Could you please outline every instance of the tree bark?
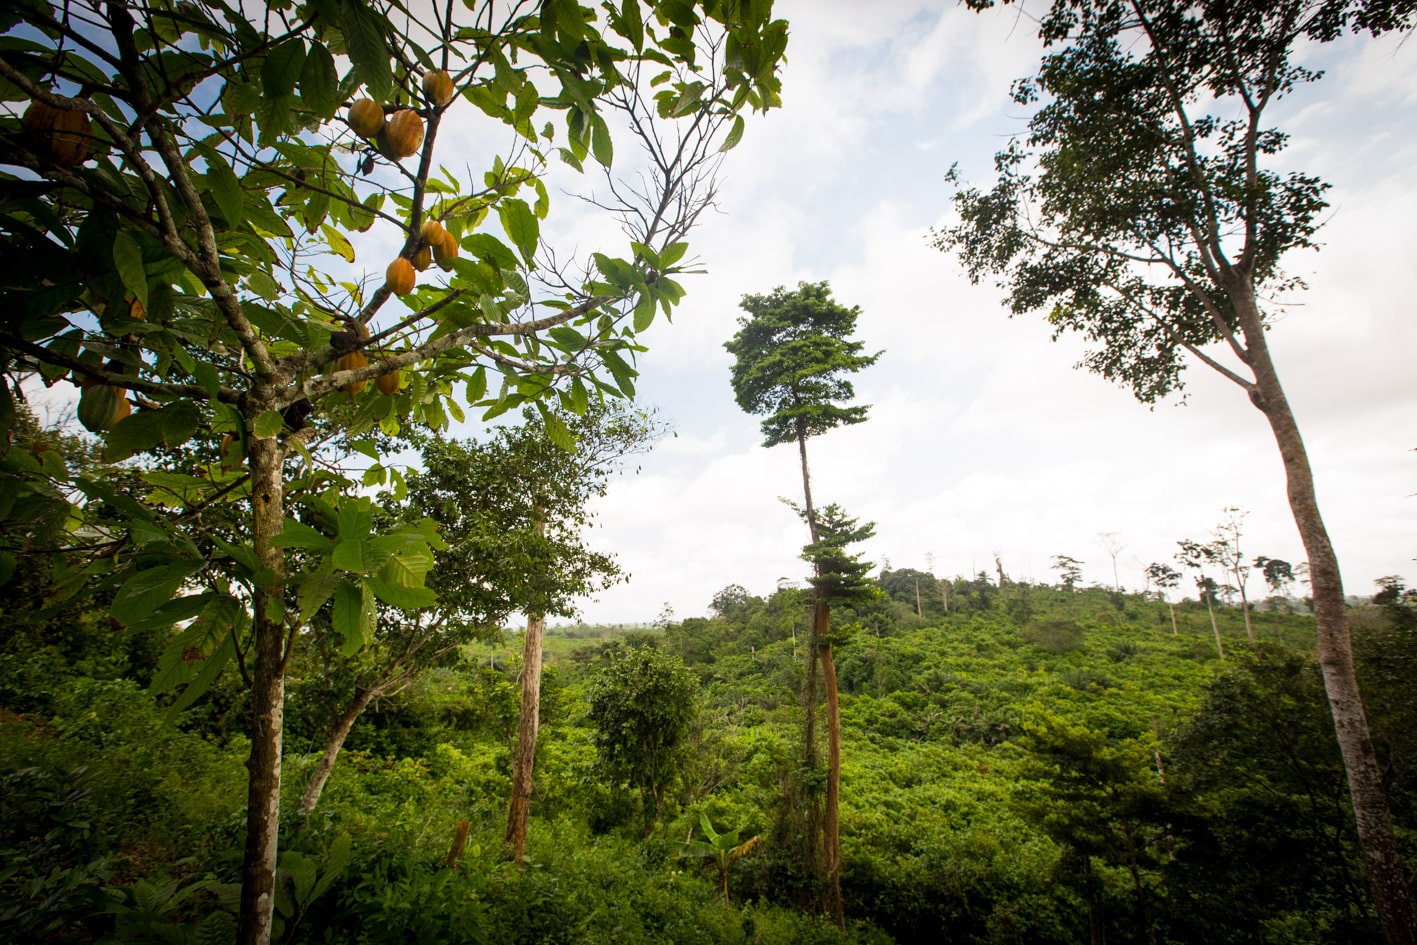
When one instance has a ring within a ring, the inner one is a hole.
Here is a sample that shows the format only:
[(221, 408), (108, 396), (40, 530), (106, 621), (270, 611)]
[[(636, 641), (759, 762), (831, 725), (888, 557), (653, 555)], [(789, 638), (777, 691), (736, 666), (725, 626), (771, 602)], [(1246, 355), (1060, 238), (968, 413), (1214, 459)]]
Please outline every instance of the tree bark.
[(823, 825), (826, 884), (826, 911), (839, 928), (844, 928), (844, 912), (840, 883), (839, 804), (841, 757), (841, 734), (837, 678), (832, 647), (827, 640), (830, 629), (830, 612), (828, 603), (819, 601), (816, 606), (817, 639), (821, 660), (827, 717), (828, 741), (828, 768)]
[(248, 761), (248, 803), (238, 927), (238, 945), (268, 945), (271, 935), (279, 821), (285, 657), (284, 584), (284, 560), (281, 551), (271, 543), (283, 529), (283, 449), (275, 437), (253, 438), (250, 451), (254, 552), (269, 580), (257, 583), (254, 595), (254, 640), (252, 645), (251, 746)]
[(356, 696), (337, 720), (328, 738), (325, 750), (303, 792), (300, 808), (303, 815), (309, 815), (317, 805), (325, 785), (336, 763), (339, 754), (353, 726), (362, 713), (372, 702), (377, 694), (377, 688), (356, 688)]
[(1218, 653), (1219, 659), (1224, 660), (1225, 658), (1222, 642), (1213, 608), (1212, 592), (1208, 588), (1201, 591), (1205, 598), (1210, 621), (1212, 626)]
[(543, 639), (545, 627), (544, 615), (536, 615), (529, 618), (524, 645), (520, 712), (508, 820), (504, 840), (509, 848), (514, 863), (521, 863), (524, 857), (536, 745), (539, 723), (539, 704)]
[(1237, 309), (1256, 383), (1250, 397), (1269, 422), (1283, 460), (1289, 503), (1308, 558), (1319, 660), (1348, 782), (1363, 859), (1384, 940), (1390, 945), (1417, 944), (1417, 912), (1394, 837), (1389, 803), (1384, 789), (1354, 669), (1348, 615), (1337, 558), (1319, 510), (1310, 463), (1299, 430), (1270, 356), (1253, 294), (1246, 294)]

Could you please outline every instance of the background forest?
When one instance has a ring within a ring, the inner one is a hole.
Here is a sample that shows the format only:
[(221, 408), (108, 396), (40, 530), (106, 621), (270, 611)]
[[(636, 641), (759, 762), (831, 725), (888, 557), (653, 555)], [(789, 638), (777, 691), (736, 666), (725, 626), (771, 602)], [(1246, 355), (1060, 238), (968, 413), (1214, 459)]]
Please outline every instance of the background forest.
[[(1223, 604), (1215, 610), (1228, 659), (1218, 660), (1205, 605), (1189, 599), (1170, 612), (1155, 596), (990, 579), (954, 579), (903, 570), (878, 573), (870, 602), (836, 614), (843, 712), (842, 839), (846, 931), (804, 910), (816, 893), (800, 865), (801, 834), (786, 786), (802, 763), (800, 692), (809, 622), (804, 589), (786, 586), (764, 599), (732, 585), (714, 598), (709, 615), (649, 628), (570, 626), (550, 630), (527, 865), (509, 865), (502, 848), (520, 659), (516, 636), (465, 645), (358, 722), (315, 810), (283, 824), (276, 937), (287, 942), (1076, 942), (1080, 941), (1371, 942), (1375, 936), (1338, 757), (1313, 655), (1313, 621), (1295, 600), (1253, 614), (1256, 644), (1247, 644), (1241, 612)], [(9, 603), (4, 616), (0, 817), (2, 918), (11, 941), (218, 941), (235, 920), (223, 909), (239, 851), (247, 693), (232, 675), (180, 716), (146, 692), (160, 670), (161, 634), (114, 631), (101, 607), (37, 618)], [(1412, 852), (1417, 605), (1398, 583), (1353, 610), (1358, 666), (1403, 843)], [(290, 670), (286, 804), (293, 812), (340, 707), (333, 677), (311, 650)], [(460, 860), (448, 865), (459, 822), (470, 825)], [(673, 733), (653, 759), (646, 732)]]

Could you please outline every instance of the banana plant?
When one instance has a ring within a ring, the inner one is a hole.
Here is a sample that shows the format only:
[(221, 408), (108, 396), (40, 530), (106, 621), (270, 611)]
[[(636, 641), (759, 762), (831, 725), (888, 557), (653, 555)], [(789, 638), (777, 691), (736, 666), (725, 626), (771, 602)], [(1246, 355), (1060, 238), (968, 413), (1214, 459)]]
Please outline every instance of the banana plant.
[(730, 905), (728, 885), (729, 870), (733, 862), (750, 852), (761, 840), (761, 835), (755, 835), (745, 841), (739, 841), (741, 829), (720, 833), (715, 831), (707, 815), (700, 812), (700, 825), (706, 840), (692, 840), (692, 830), (689, 838), (681, 846), (679, 857), (699, 857), (712, 860), (717, 865), (725, 909)]

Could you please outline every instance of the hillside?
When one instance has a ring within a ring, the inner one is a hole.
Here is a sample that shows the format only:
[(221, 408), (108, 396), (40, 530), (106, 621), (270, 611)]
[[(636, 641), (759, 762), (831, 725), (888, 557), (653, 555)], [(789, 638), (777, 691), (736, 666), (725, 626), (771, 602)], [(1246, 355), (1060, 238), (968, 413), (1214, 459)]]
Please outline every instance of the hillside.
[[(1219, 660), (1204, 605), (1180, 604), (1175, 634), (1165, 604), (1136, 595), (1009, 583), (1002, 588), (979, 580), (950, 582), (950, 611), (881, 593), (857, 610), (834, 613), (843, 717), (842, 838), (846, 932), (812, 915), (817, 892), (802, 867), (802, 817), (810, 816), (816, 788), (802, 745), (805, 610), (801, 591), (787, 588), (764, 600), (728, 587), (711, 613), (652, 630), (570, 627), (550, 631), (527, 868), (506, 863), (501, 847), (517, 708), (518, 635), (479, 645), (378, 704), (355, 726), (317, 808), (300, 819), (297, 802), (337, 705), (331, 681), (310, 663), (294, 671), (289, 695), (280, 933), (284, 942), (1075, 942), (1102, 935), (1110, 942), (1370, 942), (1374, 934), (1339, 763), (1312, 653), (1310, 616), (1257, 612), (1253, 647), (1236, 608), (1216, 610), (1227, 659)], [(232, 931), (227, 903), (238, 862), (245, 742), (236, 723), (245, 696), (239, 680), (226, 677), (200, 702), (168, 722), (164, 705), (146, 694), (158, 648), (79, 614), (57, 633), (6, 617), (0, 797), (0, 921), (13, 941), (220, 941)], [(650, 669), (683, 665), (695, 714), (682, 743), (663, 757), (659, 810), (635, 776), (611, 770), (604, 747), (629, 733), (598, 730), (589, 716), (609, 669), (648, 647)], [(1353, 611), (1361, 673), (1404, 841), (1412, 842), (1412, 612), (1401, 600)], [(720, 836), (758, 840), (723, 872), (684, 840), (705, 842), (701, 814)], [(470, 833), (456, 870), (446, 865), (459, 821)]]

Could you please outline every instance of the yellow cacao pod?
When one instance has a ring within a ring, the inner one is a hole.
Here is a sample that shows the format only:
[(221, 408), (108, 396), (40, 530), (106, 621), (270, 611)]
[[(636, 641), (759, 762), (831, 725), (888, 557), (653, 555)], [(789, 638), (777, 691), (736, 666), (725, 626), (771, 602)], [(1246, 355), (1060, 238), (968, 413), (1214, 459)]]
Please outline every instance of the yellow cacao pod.
[(389, 148), (397, 158), (402, 159), (417, 153), (423, 142), (424, 136), (424, 125), (420, 116), (411, 109), (399, 109), (389, 120), (385, 132)]
[[(362, 352), (357, 351), (346, 354), (338, 360), (338, 370), (355, 370), (366, 367), (369, 363), (367, 358)], [(367, 380), (359, 380), (344, 386), (343, 390), (353, 395), (360, 393), (367, 385)]]
[(433, 104), (440, 107), (445, 106), (453, 99), (456, 93), (452, 79), (446, 71), (438, 70), (424, 74), (422, 78), (422, 88), (425, 98)]
[(387, 396), (393, 395), (400, 388), (400, 374), (398, 370), (393, 370), (379, 376), (376, 380), (376, 387), (383, 394)]
[(401, 256), (390, 263), (386, 271), (386, 281), (391, 291), (398, 296), (406, 295), (412, 291), (416, 282), (416, 275), (414, 267), (410, 260)]
[(361, 98), (356, 100), (350, 105), (348, 113), (348, 124), (355, 133), (364, 138), (369, 139), (378, 134), (384, 127), (384, 115), (383, 108), (370, 98)]

